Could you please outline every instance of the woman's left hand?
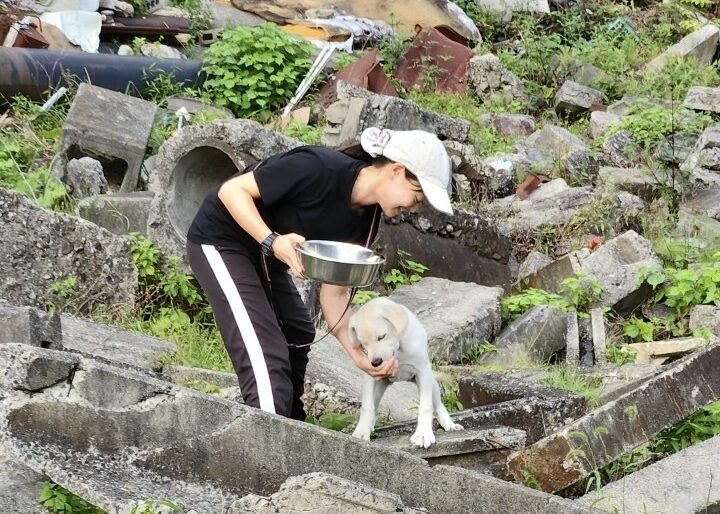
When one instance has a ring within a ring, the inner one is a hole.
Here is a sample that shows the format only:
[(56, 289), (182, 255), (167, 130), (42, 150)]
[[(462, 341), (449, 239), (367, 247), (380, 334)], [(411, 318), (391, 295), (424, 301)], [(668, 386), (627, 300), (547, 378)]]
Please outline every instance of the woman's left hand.
[(273, 253), (276, 258), (288, 265), (292, 273), (298, 277), (303, 277), (304, 269), (299, 259), (297, 252), (297, 247), (305, 242), (305, 238), (299, 234), (293, 233), (280, 235), (273, 241), (272, 248)]

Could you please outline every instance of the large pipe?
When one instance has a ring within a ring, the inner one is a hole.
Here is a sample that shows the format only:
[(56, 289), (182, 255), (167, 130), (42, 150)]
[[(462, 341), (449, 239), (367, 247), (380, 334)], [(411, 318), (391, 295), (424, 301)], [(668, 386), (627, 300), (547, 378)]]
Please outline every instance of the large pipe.
[(201, 71), (202, 61), (194, 60), (164, 59), (136, 56), (120, 56), (112, 54), (95, 54), (76, 51), (53, 51), (38, 49), (12, 48), (0, 48), (0, 99), (9, 99), (15, 95), (22, 94), (35, 101), (43, 100), (49, 90), (70, 85), (72, 77), (108, 89), (121, 92), (135, 92), (142, 94), (146, 88), (146, 82), (162, 73), (172, 73), (175, 82), (191, 87), (200, 87), (206, 78)]

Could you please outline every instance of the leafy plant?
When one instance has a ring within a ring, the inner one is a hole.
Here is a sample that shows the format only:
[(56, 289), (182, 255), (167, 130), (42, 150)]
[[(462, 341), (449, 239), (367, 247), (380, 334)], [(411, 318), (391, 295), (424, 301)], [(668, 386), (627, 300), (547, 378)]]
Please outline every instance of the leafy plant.
[(63, 299), (70, 299), (74, 297), (77, 293), (77, 278), (73, 276), (70, 276), (60, 281), (54, 282), (51, 286), (51, 292), (55, 295)]
[(630, 319), (623, 324), (623, 334), (634, 341), (640, 341), (650, 342), (655, 340), (654, 337), (656, 326), (653, 322), (640, 319), (633, 315)]
[(475, 364), (480, 362), (484, 356), (498, 351), (497, 350), (496, 346), (486, 341), (482, 343), (476, 343), (471, 346), (461, 358), (461, 364)]
[(106, 514), (105, 511), (87, 502), (82, 498), (76, 495), (59, 485), (48, 481), (44, 481), (38, 499), (39, 504), (54, 514)]
[(352, 300), (352, 305), (361, 305), (379, 296), (378, 292), (371, 290), (360, 290), (355, 293), (355, 295)]
[(141, 504), (134, 506), (130, 512), (130, 514), (155, 514), (159, 512), (173, 512), (182, 514), (185, 511), (175, 503), (166, 499), (161, 499), (156, 501), (148, 499)]
[(271, 112), (291, 97), (300, 82), (311, 66), (310, 55), (310, 44), (294, 37), (283, 31), (274, 24), (267, 23), (253, 28), (242, 26), (221, 31), (217, 42), (210, 46), (204, 56), (205, 61), (204, 68), (208, 78), (205, 82), (205, 89), (208, 95), (216, 104), (230, 108), (237, 116), (248, 117), (254, 114)]
[(318, 145), (324, 132), (324, 128), (320, 126), (315, 126), (307, 125), (293, 119), (282, 132), (288, 136), (299, 139), (310, 145)]
[(217, 385), (198, 379), (190, 379), (185, 382), (184, 386), (194, 390), (202, 392), (208, 394), (220, 394), (220, 389)]
[(635, 362), (636, 353), (632, 346), (627, 344), (611, 344), (606, 346), (606, 356), (608, 361), (622, 367), (623, 364)]
[(567, 311), (571, 310), (571, 304), (564, 298), (557, 294), (534, 288), (528, 288), (520, 293), (504, 297), (501, 301), (501, 308), (503, 320), (510, 321), (518, 318), (533, 307), (540, 305), (546, 305)]
[(420, 263), (410, 260), (410, 254), (402, 250), (398, 250), (399, 264), (400, 268), (394, 268), (388, 271), (383, 278), (383, 282), (392, 289), (400, 285), (412, 284), (421, 280), (423, 275), (429, 268)]
[(442, 384), (443, 393), (441, 397), (443, 403), (449, 412), (453, 412), (462, 410), (463, 406), (459, 399), (458, 381), (450, 381)]
[(655, 288), (656, 292), (654, 300), (656, 303), (662, 301), (667, 305), (675, 308), (680, 312), (684, 312), (694, 305), (713, 304), (720, 305), (720, 261), (720, 252), (715, 252), (710, 261), (700, 263), (692, 268), (679, 269), (670, 267), (660, 270), (645, 270), (642, 277)]

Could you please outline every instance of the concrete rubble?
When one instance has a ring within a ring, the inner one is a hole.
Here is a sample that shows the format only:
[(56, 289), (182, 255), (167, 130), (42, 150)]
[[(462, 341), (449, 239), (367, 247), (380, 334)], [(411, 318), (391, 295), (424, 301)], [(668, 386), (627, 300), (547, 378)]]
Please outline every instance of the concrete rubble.
[(645, 65), (646, 71), (661, 72), (670, 58), (693, 58), (700, 64), (710, 64), (717, 49), (720, 29), (714, 25), (708, 24), (681, 39), (680, 41), (652, 60)]

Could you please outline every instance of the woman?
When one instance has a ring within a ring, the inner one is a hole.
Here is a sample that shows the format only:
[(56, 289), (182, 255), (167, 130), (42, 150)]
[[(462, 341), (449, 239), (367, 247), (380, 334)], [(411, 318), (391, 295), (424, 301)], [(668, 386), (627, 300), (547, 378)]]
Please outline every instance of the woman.
[[(413, 210), (426, 199), (438, 210), (453, 214), (447, 190), (450, 179), (450, 162), (444, 147), (435, 135), (422, 131), (394, 131), (369, 128), (362, 133), (360, 142), (365, 158), (357, 158), (336, 150), (315, 146), (304, 146), (270, 157), (244, 173), (233, 176), (206, 197), (189, 229), (187, 250), (190, 266), (209, 299), (219, 329), (237, 374), (245, 403), (284, 416), (303, 420), (305, 415), (301, 399), (309, 350), (315, 336), (314, 324), (287, 271), (302, 277), (303, 270), (295, 248), (307, 239), (322, 239), (371, 245), (377, 233), (381, 212), (390, 217)], [(320, 292), (320, 305), (327, 324), (358, 367), (378, 380), (393, 377), (399, 369), (396, 358), (373, 367), (362, 350), (352, 347), (346, 330), (349, 317), (347, 288), (323, 283)]]

